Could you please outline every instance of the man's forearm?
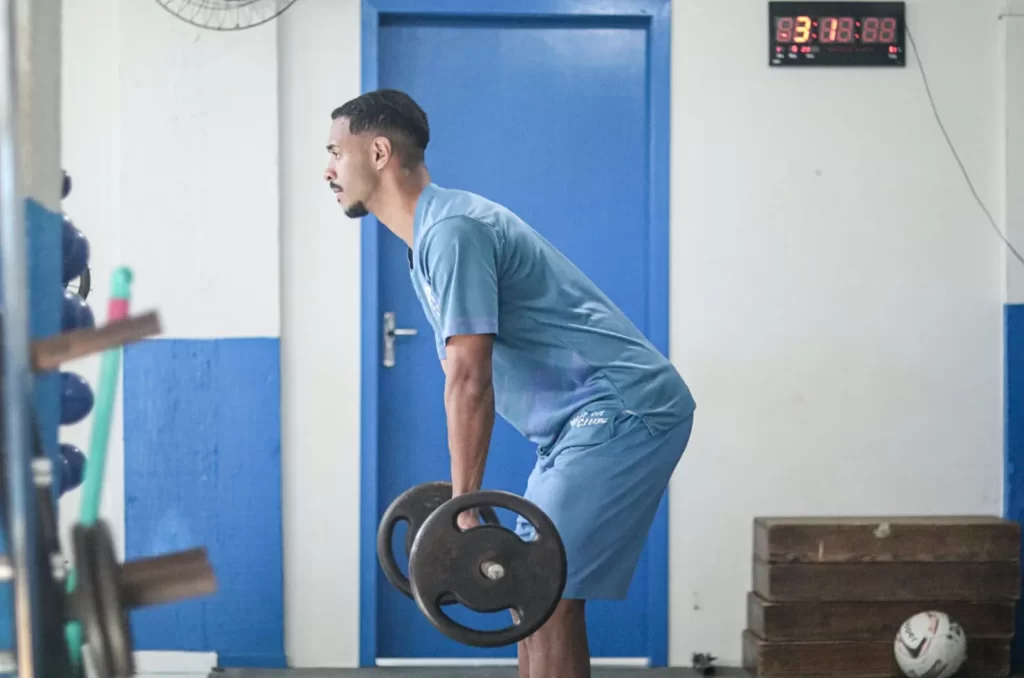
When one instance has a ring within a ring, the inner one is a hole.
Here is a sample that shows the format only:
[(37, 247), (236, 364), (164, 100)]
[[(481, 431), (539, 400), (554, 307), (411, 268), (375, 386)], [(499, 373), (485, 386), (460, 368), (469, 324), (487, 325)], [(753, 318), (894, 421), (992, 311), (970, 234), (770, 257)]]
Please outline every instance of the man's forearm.
[(453, 491), (453, 496), (478, 491), (481, 486), (495, 417), (493, 385), (490, 380), (454, 377), (450, 374), (446, 380), (445, 394)]

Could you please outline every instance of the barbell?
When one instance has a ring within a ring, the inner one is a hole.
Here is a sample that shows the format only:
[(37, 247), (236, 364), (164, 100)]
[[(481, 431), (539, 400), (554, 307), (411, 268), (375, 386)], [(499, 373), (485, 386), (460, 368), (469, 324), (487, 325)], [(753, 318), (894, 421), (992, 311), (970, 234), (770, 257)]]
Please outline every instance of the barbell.
[[(564, 545), (553, 522), (539, 507), (520, 496), (508, 492), (491, 490), (469, 493), (453, 498), (451, 483), (440, 481), (421, 484), (404, 492), (392, 502), (381, 519), (377, 539), (378, 558), (386, 577), (396, 588), (415, 601), (420, 610), (435, 627), (453, 640), (475, 647), (495, 647), (515, 644), (538, 630), (554, 612), (565, 586), (567, 567)], [(485, 631), (471, 628), (455, 621), (442, 608), (457, 603), (481, 614), (509, 609), (514, 613), (511, 625), (502, 629)], [(532, 541), (525, 541), (514, 532), (500, 524), (494, 507), (506, 509), (520, 515), (533, 525), (536, 535)], [(409, 523), (405, 543), (408, 558), (408, 578), (403, 574), (395, 559), (392, 544), (395, 529), (402, 520)], [(472, 509), (479, 510), (484, 523), (467, 530), (458, 527), (459, 514)]]

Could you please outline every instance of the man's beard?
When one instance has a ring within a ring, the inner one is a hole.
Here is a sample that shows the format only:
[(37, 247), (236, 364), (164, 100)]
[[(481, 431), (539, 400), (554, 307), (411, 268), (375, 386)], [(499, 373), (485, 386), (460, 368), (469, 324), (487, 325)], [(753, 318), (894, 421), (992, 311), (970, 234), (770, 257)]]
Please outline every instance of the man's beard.
[(345, 208), (344, 211), (345, 215), (350, 218), (359, 218), (367, 216), (369, 212), (362, 201), (359, 201)]

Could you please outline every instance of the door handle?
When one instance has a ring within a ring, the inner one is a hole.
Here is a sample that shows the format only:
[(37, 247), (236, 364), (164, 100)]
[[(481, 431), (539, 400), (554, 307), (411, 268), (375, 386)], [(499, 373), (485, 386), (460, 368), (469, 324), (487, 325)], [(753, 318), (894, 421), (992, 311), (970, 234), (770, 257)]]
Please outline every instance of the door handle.
[(399, 336), (414, 336), (418, 334), (418, 330), (411, 328), (397, 328), (395, 313), (390, 311), (383, 314), (383, 334), (384, 338), (383, 363), (385, 367), (391, 368), (396, 364), (395, 359), (395, 338)]

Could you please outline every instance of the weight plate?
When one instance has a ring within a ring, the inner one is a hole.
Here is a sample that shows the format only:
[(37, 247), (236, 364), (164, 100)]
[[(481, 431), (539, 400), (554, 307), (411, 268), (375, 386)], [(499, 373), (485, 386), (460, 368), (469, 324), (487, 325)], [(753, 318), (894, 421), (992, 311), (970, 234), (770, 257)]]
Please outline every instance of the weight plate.
[(93, 552), (95, 543), (90, 537), (91, 528), (81, 524), (76, 524), (72, 531), (73, 546), (77, 580), (74, 587), (73, 604), (74, 613), (82, 627), (84, 639), (87, 644), (93, 670), (98, 678), (111, 678), (112, 659), (110, 657), (99, 606), (99, 597), (96, 589), (94, 573), (95, 560)]
[[(377, 553), (381, 567), (390, 583), (407, 596), (413, 597), (409, 581), (396, 562), (392, 547), (394, 532), (399, 522), (406, 521), (408, 525), (405, 542), (407, 556), (411, 553), (413, 542), (423, 522), (438, 508), (452, 498), (452, 486), (450, 482), (436, 481), (414, 486), (397, 497), (386, 510), (380, 522), (377, 537)], [(495, 512), (488, 508), (480, 512), (484, 521), (496, 525), (500, 522)], [(441, 602), (445, 605), (456, 603), (450, 598)]]
[[(520, 496), (500, 491), (483, 491), (459, 496), (445, 503), (427, 517), (416, 534), (409, 559), (409, 577), (412, 594), (421, 610), (436, 628), (458, 642), (475, 647), (495, 647), (515, 644), (532, 634), (550, 618), (558, 604), (566, 583), (567, 565), (564, 545), (552, 521), (540, 508)], [(499, 525), (482, 525), (466, 532), (457, 527), (457, 515), (468, 508), (501, 507), (517, 513), (533, 524), (537, 535), (532, 542), (523, 541), (515, 532)], [(441, 602), (449, 595), (468, 608), (483, 613), (511, 609), (517, 613), (519, 622), (500, 630), (480, 631), (458, 623), (443, 612)]]
[(116, 558), (112, 536), (105, 521), (97, 521), (91, 533), (94, 544), (95, 563), (94, 576), (98, 595), (100, 616), (105, 629), (114, 678), (127, 678), (135, 675), (134, 652), (128, 613), (125, 607), (121, 586), (121, 567)]

